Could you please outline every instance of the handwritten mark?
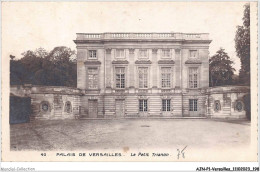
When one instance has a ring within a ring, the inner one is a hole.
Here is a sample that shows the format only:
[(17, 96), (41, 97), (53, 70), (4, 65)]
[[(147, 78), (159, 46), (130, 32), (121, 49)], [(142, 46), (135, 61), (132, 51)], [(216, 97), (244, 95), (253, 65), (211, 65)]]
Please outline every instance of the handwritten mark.
[(182, 156), (185, 160), (185, 154), (184, 150), (188, 147), (186, 146), (180, 151), (181, 150), (177, 149), (178, 152), (177, 157), (179, 160), (180, 156), (181, 154)]

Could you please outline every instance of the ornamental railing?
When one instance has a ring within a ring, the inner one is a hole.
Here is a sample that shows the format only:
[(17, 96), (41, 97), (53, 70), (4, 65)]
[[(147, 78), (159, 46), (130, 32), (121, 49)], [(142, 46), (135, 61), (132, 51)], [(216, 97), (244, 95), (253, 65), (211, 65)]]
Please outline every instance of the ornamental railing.
[(209, 40), (209, 34), (207, 33), (77, 33), (77, 40), (97, 40), (104, 39), (102, 40), (111, 39), (173, 39), (192, 40)]

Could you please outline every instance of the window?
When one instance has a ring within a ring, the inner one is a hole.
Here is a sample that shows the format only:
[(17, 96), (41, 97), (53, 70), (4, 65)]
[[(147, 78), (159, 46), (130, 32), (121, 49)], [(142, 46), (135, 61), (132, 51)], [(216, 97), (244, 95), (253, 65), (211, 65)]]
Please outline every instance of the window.
[(89, 50), (89, 59), (96, 59), (97, 57), (97, 51), (95, 50)]
[(170, 111), (171, 109), (171, 100), (169, 99), (163, 99), (162, 102), (162, 111)]
[(71, 113), (71, 102), (69, 101), (67, 101), (65, 105), (65, 110), (67, 113)]
[(197, 104), (198, 100), (196, 99), (189, 99), (189, 111), (198, 111)]
[(143, 67), (139, 68), (139, 88), (148, 88), (148, 68), (146, 67)]
[(124, 53), (124, 49), (116, 49), (116, 58), (124, 58), (125, 57)]
[(197, 50), (190, 50), (190, 58), (196, 58), (197, 56)]
[(147, 112), (147, 108), (148, 110), (147, 106), (148, 108), (147, 103), (147, 99), (142, 99), (140, 100), (139, 101), (139, 111), (142, 112)]
[(215, 104), (215, 108), (214, 108), (216, 112), (220, 111), (221, 109), (221, 105), (219, 100), (216, 100), (214, 104)]
[(121, 67), (117, 67), (115, 68), (116, 74), (116, 88), (125, 88), (125, 68)]
[(139, 57), (142, 58), (148, 58), (148, 51), (146, 50), (139, 50)]
[(235, 105), (235, 109), (240, 112), (243, 110), (243, 103), (241, 101), (237, 101)]
[(97, 89), (98, 87), (98, 73), (97, 68), (88, 68), (88, 88), (91, 89)]
[(42, 105), (42, 109), (45, 113), (46, 112), (48, 111), (48, 107), (49, 108), (47, 103), (43, 103)]
[(198, 68), (197, 68), (191, 67), (193, 68), (189, 68), (189, 88), (198, 88)]
[(170, 88), (171, 86), (171, 67), (162, 67), (161, 70), (161, 76), (162, 88)]
[(170, 58), (170, 49), (163, 49), (162, 52), (162, 57), (165, 58)]
[(41, 111), (46, 112), (50, 111), (50, 107), (48, 102), (47, 101), (43, 101), (42, 103), (41, 101)]

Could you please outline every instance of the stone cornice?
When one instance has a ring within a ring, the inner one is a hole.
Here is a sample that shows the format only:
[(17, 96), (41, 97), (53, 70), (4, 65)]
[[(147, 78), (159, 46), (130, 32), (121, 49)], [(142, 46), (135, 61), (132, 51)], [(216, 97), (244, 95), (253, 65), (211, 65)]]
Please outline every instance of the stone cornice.
[(87, 65), (101, 65), (101, 62), (99, 61), (85, 61), (84, 64)]
[(130, 63), (126, 60), (114, 60), (113, 59), (112, 64), (127, 64)]
[(187, 59), (189, 60), (185, 61), (185, 64), (200, 64), (203, 62), (199, 59)]
[(151, 64), (153, 63), (149, 60), (139, 60), (135, 61), (135, 64)]
[(159, 59), (158, 64), (175, 64), (174, 60), (160, 60)]

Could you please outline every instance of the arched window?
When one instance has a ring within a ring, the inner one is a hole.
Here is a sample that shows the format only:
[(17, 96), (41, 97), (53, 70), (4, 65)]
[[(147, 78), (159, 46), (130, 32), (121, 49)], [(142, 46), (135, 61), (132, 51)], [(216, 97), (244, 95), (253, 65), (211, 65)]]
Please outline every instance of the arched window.
[(221, 110), (221, 105), (219, 100), (216, 100), (214, 104), (214, 110), (217, 112)]
[(236, 100), (235, 106), (235, 110), (239, 111), (240, 113), (244, 108), (244, 106), (242, 101), (238, 100), (237, 102)]
[(71, 113), (72, 109), (71, 102), (69, 101), (67, 101), (65, 105), (65, 112), (70, 113)]

